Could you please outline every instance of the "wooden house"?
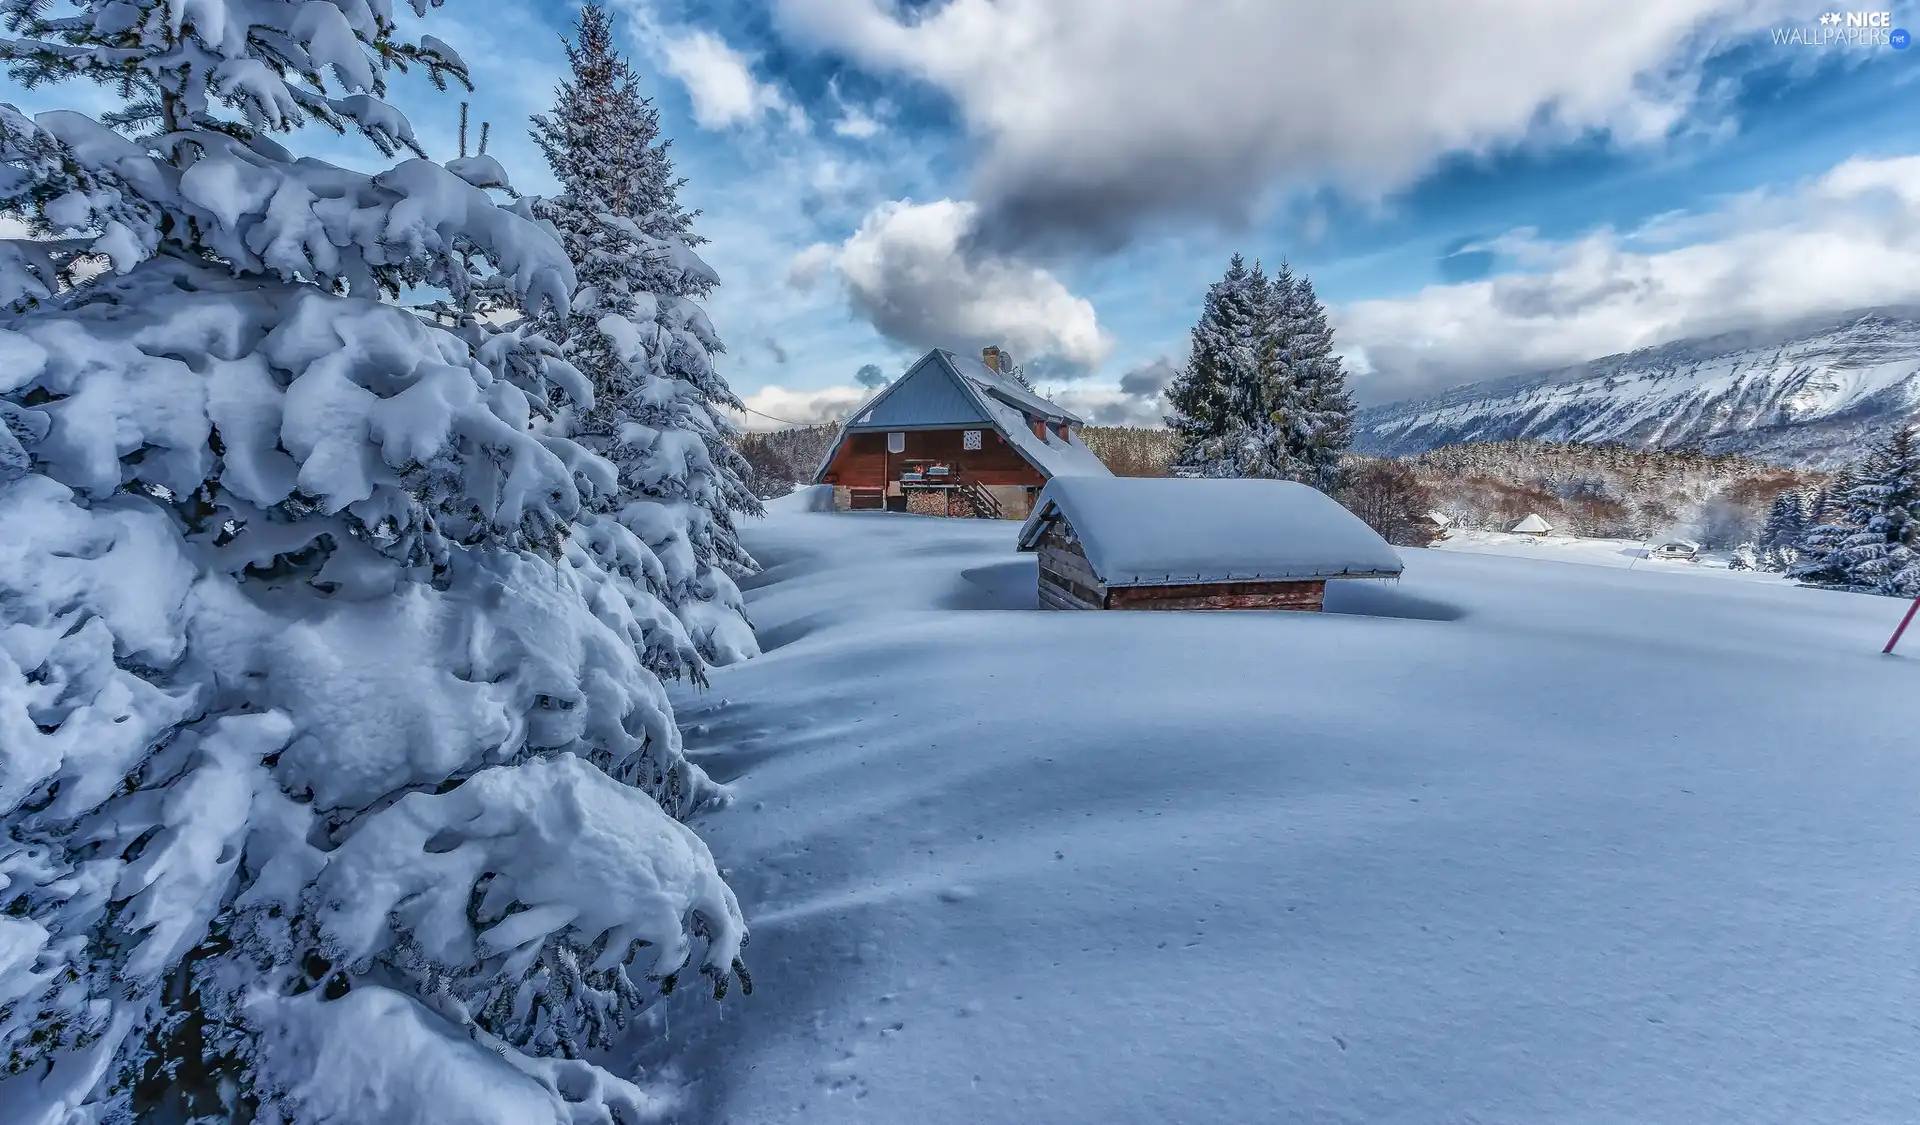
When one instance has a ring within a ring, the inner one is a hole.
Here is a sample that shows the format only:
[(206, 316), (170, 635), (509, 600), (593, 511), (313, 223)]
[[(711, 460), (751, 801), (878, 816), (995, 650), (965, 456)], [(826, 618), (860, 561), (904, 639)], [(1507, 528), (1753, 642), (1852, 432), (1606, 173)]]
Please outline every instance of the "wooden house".
[(1048, 483), (1019, 535), (1019, 549), (1038, 554), (1040, 607), (1056, 609), (1266, 609), (1320, 611), (1329, 580), (1399, 577), (1403, 564), (1392, 547), (1361, 520), (1325, 494), (1299, 483), (1257, 479), (1107, 478), (1061, 476)]
[(1050, 480), (1063, 475), (1112, 475), (1074, 432), (1082, 419), (1022, 386), (1007, 374), (1013, 367), (1004, 350), (987, 347), (979, 360), (935, 348), (855, 410), (842, 426), (817, 471), (814, 482), (832, 485), (837, 510), (883, 509), (933, 515), (991, 518), (1025, 518), (1037, 494)]

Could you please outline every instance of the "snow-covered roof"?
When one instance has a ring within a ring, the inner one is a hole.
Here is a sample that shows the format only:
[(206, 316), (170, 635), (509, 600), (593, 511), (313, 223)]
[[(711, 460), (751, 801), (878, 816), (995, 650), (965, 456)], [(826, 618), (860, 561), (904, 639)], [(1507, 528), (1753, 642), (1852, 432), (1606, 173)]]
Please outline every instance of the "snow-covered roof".
[(1529, 515), (1514, 526), (1511, 531), (1515, 533), (1532, 534), (1544, 534), (1553, 531), (1552, 525), (1536, 513)]
[(1083, 420), (1064, 408), (1028, 390), (1015, 380), (992, 369), (979, 357), (963, 356), (937, 349), (937, 353), (963, 378), (995, 397), (1021, 410), (1038, 416), (1050, 422), (1065, 422), (1071, 424), (1082, 424)]
[(1035, 550), (1048, 525), (1063, 517), (1070, 524), (1097, 577), (1108, 587), (1347, 577), (1392, 577), (1402, 573), (1401, 557), (1375, 531), (1328, 496), (1303, 484), (1263, 479), (1162, 478), (1062, 475), (1049, 481), (1019, 535), (1020, 550)]
[(1444, 513), (1436, 510), (1428, 512), (1426, 517), (1429, 522), (1441, 527), (1450, 527), (1453, 519)]
[(1020, 410), (990, 396), (982, 401), (1009, 442), (1023, 457), (1049, 478), (1072, 475), (1112, 476), (1110, 469), (1074, 434), (1062, 439), (1052, 427), (1048, 427), (1044, 439), (1035, 433)]
[[(817, 480), (825, 471), (848, 433), (993, 425), (1026, 460), (1047, 477), (1075, 474), (1112, 475), (1103, 462), (1074, 435), (1062, 440), (1054, 429), (1058, 424), (1079, 425), (1081, 418), (1021, 387), (1016, 382), (991, 370), (983, 361), (935, 348), (915, 363), (903, 376), (877, 391), (853, 411), (826, 450), (813, 478)], [(1027, 419), (1038, 416), (1048, 424), (1046, 437), (1036, 435)]]

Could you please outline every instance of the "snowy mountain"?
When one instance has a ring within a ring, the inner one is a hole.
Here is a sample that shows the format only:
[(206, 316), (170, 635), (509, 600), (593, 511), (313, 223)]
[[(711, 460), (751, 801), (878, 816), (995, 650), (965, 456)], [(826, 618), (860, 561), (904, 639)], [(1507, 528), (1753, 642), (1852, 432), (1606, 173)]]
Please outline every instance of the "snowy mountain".
[(1460, 386), (1432, 398), (1366, 408), (1357, 417), (1355, 447), (1366, 453), (1401, 456), (1452, 443), (1521, 439), (1625, 443), (1651, 448), (1698, 447), (1710, 452), (1738, 452), (1781, 463), (1830, 467), (1920, 408), (1920, 307), (1861, 310), (1772, 331), (1730, 333), (1675, 342), (1518, 378)]

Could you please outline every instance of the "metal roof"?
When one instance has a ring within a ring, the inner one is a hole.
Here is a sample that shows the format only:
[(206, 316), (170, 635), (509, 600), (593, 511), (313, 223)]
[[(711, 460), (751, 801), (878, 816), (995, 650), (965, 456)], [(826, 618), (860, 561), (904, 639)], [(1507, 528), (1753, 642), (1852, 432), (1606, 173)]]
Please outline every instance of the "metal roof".
[(993, 420), (959, 375), (939, 359), (941, 352), (930, 353), (856, 412), (846, 426), (846, 432), (858, 432), (967, 425), (993, 425)]
[(1036, 414), (1049, 421), (1063, 421), (1073, 424), (1083, 424), (1083, 420), (1060, 406), (1029, 391), (1016, 381), (989, 368), (980, 357), (966, 357), (942, 350), (936, 350), (955, 372), (990, 394), (1020, 409)]

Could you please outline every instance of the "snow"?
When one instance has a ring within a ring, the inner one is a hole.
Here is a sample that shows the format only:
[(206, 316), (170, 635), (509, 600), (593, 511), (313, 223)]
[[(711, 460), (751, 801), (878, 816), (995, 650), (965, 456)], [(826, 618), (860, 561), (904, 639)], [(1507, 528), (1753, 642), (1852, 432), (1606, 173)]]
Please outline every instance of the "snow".
[(1527, 534), (1543, 534), (1550, 533), (1553, 529), (1552, 525), (1542, 517), (1537, 514), (1530, 514), (1510, 528), (1512, 533)]
[(1050, 478), (1066, 476), (1111, 476), (1111, 470), (1069, 429), (1069, 438), (1062, 440), (1050, 426), (1044, 438), (1035, 434), (1023, 412), (991, 395), (981, 394), (979, 400), (1011, 444), (1032, 464)]
[(1439, 551), (1500, 555), (1668, 574), (1710, 574), (1713, 578), (1780, 583), (1783, 579), (1775, 572), (1730, 572), (1727, 565), (1732, 553), (1702, 551), (1688, 559), (1663, 559), (1654, 552), (1655, 543), (1637, 540), (1479, 531), (1454, 531), (1433, 548)]
[[(533, 1125), (569, 1125), (571, 1119), (561, 1098), (515, 1069), (498, 1054), (446, 1029), (443, 1022), (414, 1000), (386, 988), (364, 986), (332, 1003), (320, 1003), (316, 993), (285, 999), (263, 996), (254, 999), (251, 1012), (263, 1027), (263, 1063), (281, 1079), (288, 1108), (313, 1125), (358, 1125), (371, 1113), (384, 1122), (425, 1125), (429, 1122), (463, 1125), (510, 1121)], [(385, 1033), (375, 1038), (364, 1034), (367, 1026), (381, 1027)]]
[(1350, 576), (1383, 577), (1400, 574), (1401, 558), (1378, 534), (1332, 499), (1307, 485), (1273, 479), (1063, 477), (1048, 482), (1018, 538), (1023, 549), (1035, 549), (1046, 526), (1062, 515), (1072, 527), (1095, 573), (1107, 587)]
[[(550, 934), (568, 931), (586, 948), (609, 937), (598, 969), (614, 968), (636, 941), (647, 943), (653, 977), (670, 975), (693, 953), (682, 920), (698, 913), (710, 934), (707, 961), (725, 971), (738, 955), (746, 933), (734, 895), (716, 873), (708, 850), (691, 829), (669, 817), (650, 797), (570, 755), (480, 771), (448, 794), (411, 793), (367, 819), (360, 829), (330, 856), (319, 883), (321, 929), (331, 946), (354, 962), (390, 948), (396, 937), (410, 934), (415, 949), (440, 965), (462, 966), (500, 955), (513, 975), (524, 973)], [(526, 909), (500, 916), (510, 903)]]
[(1607, 568), (1449, 551), (1407, 550), (1399, 584), (1333, 583), (1327, 613), (1036, 613), (1034, 566), (1003, 523), (806, 512), (805, 496), (778, 501), (747, 543), (768, 569), (747, 584), (766, 655), (715, 673), (711, 692), (676, 696), (691, 756), (731, 786), (736, 801), (699, 824), (753, 926), (754, 996), (731, 1012), (675, 1004), (670, 1047), (695, 1079), (687, 1122), (1123, 1125), (1138, 1122), (1690, 1122), (1698, 1125), (1905, 1120), (1920, 1093), (1920, 1050), (1911, 1034), (1920, 776), (1907, 700), (1920, 685), (1916, 660), (1878, 655), (1902, 604), (1685, 564)]

